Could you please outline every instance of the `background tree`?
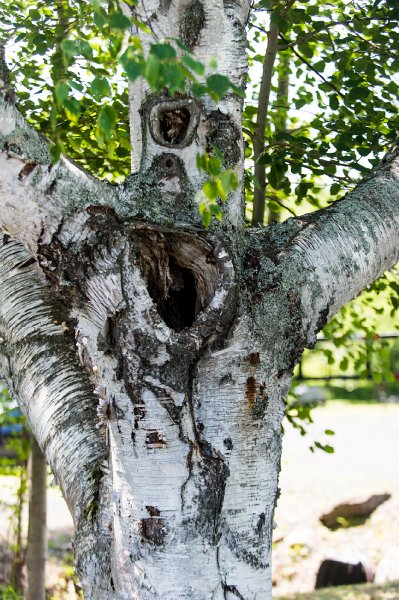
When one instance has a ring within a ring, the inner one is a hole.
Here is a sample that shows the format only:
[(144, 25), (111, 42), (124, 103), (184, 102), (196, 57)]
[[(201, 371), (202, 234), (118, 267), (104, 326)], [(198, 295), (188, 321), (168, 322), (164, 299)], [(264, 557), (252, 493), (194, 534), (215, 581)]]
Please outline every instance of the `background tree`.
[[(268, 227), (245, 228), (243, 198), (244, 166), (241, 120), (247, 66), (245, 25), (250, 17), (248, 1), (128, 2), (124, 4), (60, 0), (56, 3), (23, 1), (3, 6), (3, 34), (19, 42), (13, 60), (24, 58), (24, 68), (14, 73), (21, 111), (40, 130), (54, 137), (52, 146), (18, 112), (3, 59), (0, 109), (0, 220), (4, 236), (0, 252), (0, 325), (2, 368), (61, 487), (75, 520), (77, 564), (87, 598), (229, 598), (269, 598), (271, 593), (271, 537), (280, 458), (281, 421), (295, 363), (305, 347), (312, 346), (321, 327), (345, 304), (398, 260), (397, 150), (393, 150), (346, 198), (328, 208)], [(277, 201), (291, 190), (293, 176), (306, 175), (296, 186), (297, 196), (317, 205), (318, 177), (328, 173), (346, 183), (357, 160), (366, 147), (379, 152), (385, 140), (362, 123), (368, 82), (390, 88), (382, 76), (359, 76), (352, 35), (342, 57), (336, 46), (356, 19), (356, 40), (371, 37), (384, 56), (380, 31), (397, 38), (395, 3), (338, 4), (336, 22), (331, 20), (327, 3), (259, 3), (256, 8), (267, 11), (282, 53), (292, 49), (291, 61), (277, 60), (281, 88), (274, 80), (282, 96), (283, 72), (295, 69), (299, 85), (294, 96), (311, 103), (313, 79), (322, 70), (308, 61), (318, 53), (338, 66), (316, 97), (336, 114), (334, 129), (328, 110), (290, 131), (285, 101), (277, 128), (255, 116), (257, 105), (243, 111), (248, 155), (266, 126), (265, 150), (253, 150)], [(111, 171), (114, 182), (123, 171), (127, 150), (125, 102), (129, 107), (133, 173), (119, 186), (102, 182), (60, 155), (65, 149), (99, 176)], [(395, 122), (394, 110), (368, 104), (365, 123), (372, 112)], [(121, 66), (130, 80), (129, 101), (123, 88)], [(247, 177), (248, 199), (258, 181)], [(350, 110), (338, 100), (343, 97), (355, 105)], [(360, 138), (344, 138), (345, 127)], [(95, 128), (92, 115), (99, 108)]]

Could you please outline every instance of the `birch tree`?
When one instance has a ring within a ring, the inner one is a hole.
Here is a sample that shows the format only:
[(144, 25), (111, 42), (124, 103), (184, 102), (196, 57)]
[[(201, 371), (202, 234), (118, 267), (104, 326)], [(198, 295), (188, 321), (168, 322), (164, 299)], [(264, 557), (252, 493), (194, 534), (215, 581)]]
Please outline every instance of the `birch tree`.
[[(207, 65), (210, 54), (217, 59), (217, 79), (205, 70), (208, 93), (197, 94), (186, 81), (185, 93), (154, 89), (147, 63), (147, 79), (131, 77), (129, 101), (133, 173), (117, 186), (99, 180), (61, 155), (18, 112), (3, 60), (0, 96), (0, 328), (1, 372), (17, 399), (60, 485), (74, 519), (76, 564), (87, 600), (176, 600), (271, 599), (271, 542), (281, 454), (281, 421), (294, 367), (303, 350), (313, 345), (318, 331), (346, 303), (399, 260), (399, 157), (395, 148), (345, 198), (322, 210), (270, 226), (244, 227), (242, 98), (236, 91), (245, 87), (247, 69), (245, 28), (250, 8), (248, 0), (225, 1), (195, 0), (185, 2), (147, 0), (140, 4), (127, 3), (120, 14), (140, 26), (135, 36), (147, 57), (155, 39), (181, 39), (194, 64)], [(202, 218), (219, 214), (217, 194), (223, 196), (224, 184), (229, 191), (221, 222), (215, 219), (205, 228)], [(217, 161), (212, 162), (212, 148), (217, 148)]]

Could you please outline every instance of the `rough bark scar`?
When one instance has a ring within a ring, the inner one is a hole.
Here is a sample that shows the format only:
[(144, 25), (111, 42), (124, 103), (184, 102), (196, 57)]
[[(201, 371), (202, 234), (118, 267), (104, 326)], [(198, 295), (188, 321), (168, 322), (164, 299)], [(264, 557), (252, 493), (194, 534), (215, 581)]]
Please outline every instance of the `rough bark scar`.
[(217, 451), (206, 441), (202, 441), (198, 444), (201, 455), (201, 474), (202, 482), (199, 487), (199, 492), (198, 501), (199, 507), (195, 528), (201, 530), (203, 535), (207, 537), (213, 544), (217, 544), (221, 535), (219, 529), (221, 512), (224, 498), (226, 481), (230, 474), (229, 468), (223, 459), (223, 456)]
[(159, 12), (162, 14), (166, 14), (169, 12), (172, 1), (173, 0), (160, 0), (159, 7)]
[(266, 518), (265, 517), (265, 513), (261, 513), (256, 527), (256, 532), (257, 530), (258, 535), (261, 535), (262, 531), (264, 527)]
[(150, 506), (146, 506), (146, 510), (147, 510), (151, 517), (159, 517), (161, 513), (160, 514), (160, 510), (156, 507)]
[(51, 195), (55, 190), (57, 186), (57, 181), (55, 178), (50, 184), (46, 190), (45, 190), (44, 194), (47, 195)]
[(151, 448), (162, 448), (162, 449), (167, 447), (167, 442), (163, 434), (162, 433), (155, 430), (150, 430), (147, 434), (145, 442), (148, 447)]
[(257, 385), (255, 377), (251, 376), (247, 378), (245, 389), (245, 393), (246, 399), (256, 418), (262, 418), (265, 412), (267, 405), (268, 398), (265, 392), (265, 384), (263, 383), (259, 384), (259, 388), (257, 391)]
[(320, 331), (327, 323), (328, 321), (328, 317), (330, 308), (330, 304), (327, 304), (324, 309), (320, 311), (316, 326), (316, 331)]
[(232, 450), (233, 448), (233, 444), (231, 438), (225, 438), (223, 442), (227, 450)]
[(38, 163), (34, 161), (27, 161), (24, 166), (21, 170), (18, 175), (18, 179), (21, 180), (25, 179), (30, 173), (34, 170)]
[(185, 8), (180, 24), (180, 36), (183, 43), (191, 49), (197, 46), (199, 42), (201, 33), (205, 23), (205, 12), (202, 3), (198, 0), (193, 0)]
[(253, 352), (247, 356), (247, 359), (252, 366), (256, 366), (260, 364), (260, 356), (259, 352)]
[(160, 510), (156, 507), (150, 506), (146, 506), (146, 510), (150, 515), (150, 517), (141, 519), (140, 526), (141, 534), (143, 538), (143, 541), (148, 541), (158, 546), (162, 546), (166, 535), (166, 528), (163, 520), (160, 516)]
[(95, 205), (91, 205), (86, 208), (86, 212), (94, 216), (101, 215), (109, 215), (114, 213), (113, 209), (112, 208), (108, 206)]
[(237, 589), (236, 586), (229, 585), (225, 585), (224, 588), (224, 594), (226, 599), (227, 597), (227, 593), (234, 594), (240, 600), (245, 600), (245, 599)]
[(218, 148), (222, 153), (224, 157), (226, 166), (229, 167), (234, 165), (240, 160), (241, 154), (240, 144), (241, 132), (229, 116), (224, 114), (219, 109), (211, 113), (207, 119), (206, 123), (207, 135), (207, 145), (210, 150), (214, 147)]
[(252, 376), (251, 376), (247, 378), (245, 390), (245, 395), (248, 402), (251, 406), (254, 406), (256, 398), (256, 379)]

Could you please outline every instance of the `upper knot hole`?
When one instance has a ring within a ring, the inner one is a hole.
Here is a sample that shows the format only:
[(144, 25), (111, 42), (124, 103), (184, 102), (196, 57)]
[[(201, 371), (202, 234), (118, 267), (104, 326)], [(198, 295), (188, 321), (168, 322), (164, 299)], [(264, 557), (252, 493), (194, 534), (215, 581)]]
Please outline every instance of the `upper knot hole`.
[(157, 144), (168, 147), (179, 148), (185, 147), (191, 143), (195, 134), (199, 119), (199, 108), (193, 99), (168, 100), (164, 100), (157, 103), (151, 108), (149, 121), (151, 136)]

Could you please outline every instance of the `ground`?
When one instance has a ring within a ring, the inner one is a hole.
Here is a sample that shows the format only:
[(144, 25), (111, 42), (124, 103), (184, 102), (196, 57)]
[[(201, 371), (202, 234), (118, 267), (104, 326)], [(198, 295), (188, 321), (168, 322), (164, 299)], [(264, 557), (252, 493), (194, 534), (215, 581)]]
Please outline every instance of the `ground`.
[[(399, 452), (399, 404), (352, 404), (337, 402), (330, 402), (314, 411), (315, 422), (307, 436), (302, 437), (289, 426), (285, 426), (281, 475), (280, 480), (281, 494), (275, 516), (273, 561), (274, 595), (312, 591), (317, 570), (323, 558), (364, 559), (375, 568), (383, 555), (394, 546), (399, 546), (398, 536), (399, 526), (399, 481), (398, 474)], [(350, 499), (366, 499), (370, 494), (391, 493), (391, 499), (377, 509), (370, 519), (362, 526), (330, 531), (319, 522), (319, 517), (335, 505)], [(334, 444), (335, 454), (329, 454), (319, 451), (313, 454), (307, 449), (313, 439)], [(333, 437), (323, 435), (324, 429), (333, 429), (337, 434)]]
[(380, 586), (368, 584), (355, 586), (343, 586), (321, 590), (312, 593), (298, 594), (275, 598), (275, 600), (398, 600), (399, 596), (399, 582), (394, 582)]
[[(399, 480), (398, 476), (399, 452), (399, 404), (351, 404), (334, 401), (316, 409), (314, 413), (315, 424), (309, 428), (308, 436), (302, 437), (286, 423), (280, 482), (282, 493), (278, 503), (275, 519), (273, 562), (274, 568), (274, 598), (288, 594), (294, 594), (290, 598), (308, 600), (308, 596), (300, 597), (298, 592), (310, 592), (313, 588), (318, 567), (323, 558), (362, 558), (375, 567), (388, 549), (399, 545)], [(60, 589), (68, 587), (63, 578), (66, 563), (71, 563), (71, 545), (72, 521), (57, 488), (49, 488), (49, 556), (48, 583), (54, 590), (49, 598), (74, 599), (72, 586), (61, 595)], [(330, 532), (319, 521), (319, 517), (335, 505), (352, 498), (364, 499), (373, 494), (386, 492), (392, 495), (391, 499), (377, 509), (371, 518), (362, 526)], [(399, 597), (399, 589), (380, 590), (373, 588), (373, 595), (367, 591), (349, 591), (338, 596), (335, 591), (325, 595), (319, 595), (312, 600), (393, 600)], [(9, 478), (0, 477), (0, 541), (5, 541), (9, 535), (9, 513), (3, 503), (11, 501), (15, 481)], [(314, 439), (334, 444), (335, 453), (330, 455), (318, 451), (313, 455), (307, 448)], [(333, 438), (323, 434), (325, 429), (333, 429), (337, 433)]]

